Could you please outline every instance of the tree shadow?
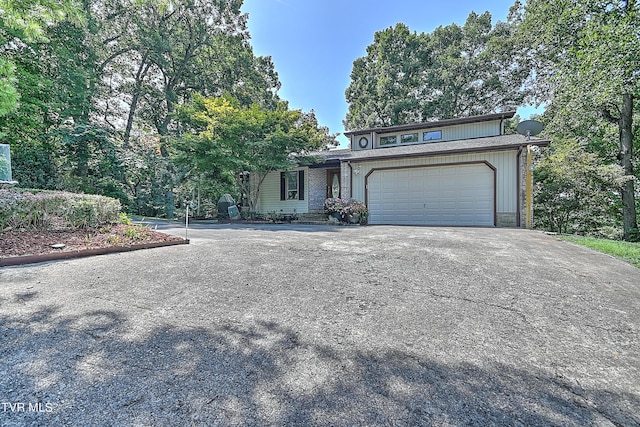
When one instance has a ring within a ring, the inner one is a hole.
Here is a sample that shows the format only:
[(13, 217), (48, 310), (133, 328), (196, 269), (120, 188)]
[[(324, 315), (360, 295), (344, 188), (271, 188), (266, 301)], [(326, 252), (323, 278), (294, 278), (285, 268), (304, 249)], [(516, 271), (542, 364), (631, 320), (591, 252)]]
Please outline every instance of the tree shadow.
[[(610, 424), (618, 426), (640, 425), (638, 414), (640, 399), (634, 394), (584, 388), (544, 372), (518, 369), (499, 363), (476, 364), (426, 359), (407, 352), (390, 350), (366, 351), (347, 347), (322, 345), (274, 322), (258, 321), (245, 325), (231, 323), (189, 328), (149, 323), (127, 318), (117, 311), (98, 310), (70, 317), (54, 306), (19, 306), (26, 297), (33, 303), (38, 294), (17, 295), (3, 307), (0, 319), (0, 333), (3, 343), (0, 349), (0, 394), (2, 402), (12, 404), (0, 409), (1, 425), (342, 425), (539, 425), (576, 426)], [(24, 411), (14, 404), (24, 403)]]
[[(240, 221), (228, 221), (213, 222), (209, 220), (194, 220), (189, 222), (189, 230), (244, 230), (267, 231), (277, 232), (280, 231), (286, 231), (310, 233), (319, 232), (340, 232), (355, 226), (323, 224), (303, 224), (294, 222), (290, 223), (283, 222), (279, 223)], [(173, 221), (150, 219), (142, 221), (133, 221), (135, 223), (148, 226), (159, 231), (176, 230), (184, 230), (185, 226), (184, 221), (180, 223)]]

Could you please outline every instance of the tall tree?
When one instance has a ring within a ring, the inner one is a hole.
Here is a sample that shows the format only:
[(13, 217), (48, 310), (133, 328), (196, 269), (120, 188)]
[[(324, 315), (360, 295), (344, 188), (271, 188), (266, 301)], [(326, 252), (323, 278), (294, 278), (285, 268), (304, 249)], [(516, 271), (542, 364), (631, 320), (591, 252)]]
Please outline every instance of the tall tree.
[[(276, 105), (279, 82), (270, 58), (258, 58), (253, 54), (246, 25), (247, 16), (240, 13), (241, 0), (143, 0), (135, 2), (124, 0), (96, 0), (87, 7), (98, 28), (98, 43), (102, 59), (98, 68), (101, 75), (101, 96), (96, 99), (96, 118), (106, 125), (121, 133), (125, 149), (145, 134), (153, 133), (159, 136), (159, 148), (162, 156), (167, 157), (166, 142), (169, 136), (180, 132), (175, 110), (195, 93), (214, 97), (230, 92), (247, 104), (254, 102), (271, 107)], [(163, 186), (166, 197), (166, 213), (171, 216), (174, 202), (173, 188), (179, 178), (179, 172), (171, 162), (158, 162), (168, 168), (154, 184)]]
[(103, 76), (104, 94), (99, 104), (103, 120), (122, 132), (125, 147), (135, 131), (151, 127), (159, 136), (166, 136), (178, 129), (173, 114), (176, 107), (187, 100), (194, 92), (208, 96), (219, 96), (225, 93), (231, 93), (248, 103), (256, 102), (275, 106), (279, 82), (269, 58), (257, 58), (253, 55), (246, 26), (246, 16), (240, 13), (241, 0), (145, 0), (131, 3), (124, 0), (109, 0), (108, 2), (96, 1), (92, 12), (100, 27), (99, 33), (103, 59), (99, 68)]
[(229, 96), (210, 98), (195, 96), (193, 102), (180, 108), (180, 118), (186, 127), (186, 132), (175, 140), (174, 151), (178, 162), (188, 166), (196, 176), (214, 171), (219, 175), (233, 179), (248, 171), (251, 181), (239, 180), (243, 193), (249, 196), (250, 210), (255, 210), (261, 186), (267, 174), (273, 171), (290, 169), (305, 160), (310, 161), (309, 156), (311, 152), (335, 146), (335, 135), (329, 135), (327, 128), (319, 126), (313, 112), (305, 113), (299, 110), (289, 110), (286, 102), (279, 102), (276, 108), (272, 110), (254, 104), (250, 106), (242, 106), (239, 101)]
[(423, 119), (437, 119), (470, 116), (502, 111), (515, 110), (527, 96), (522, 85), (530, 71), (516, 60), (518, 53), (513, 51), (510, 41), (515, 30), (515, 26), (507, 22), (499, 22), (492, 26), (492, 15), (488, 12), (479, 15), (472, 11), (462, 27), (455, 24), (444, 27), (438, 27), (428, 38), (428, 48), (431, 54), (431, 66), (424, 70), (422, 94), (422, 111)]
[(412, 33), (406, 25), (400, 23), (393, 27), (375, 33), (373, 44), (367, 47), (367, 55), (354, 61), (350, 84), (345, 93), (349, 107), (344, 125), (348, 130), (380, 126), (389, 126), (420, 121), (422, 117), (420, 102), (420, 92), (421, 88), (420, 73), (431, 63), (426, 45), (426, 36), (422, 34)]
[(539, 101), (558, 104), (554, 109), (558, 119), (566, 122), (569, 115), (574, 124), (588, 126), (584, 118), (591, 120), (597, 112), (600, 119), (613, 124), (617, 129), (618, 160), (623, 169), (626, 178), (621, 188), (623, 227), (624, 238), (629, 241), (637, 231), (637, 219), (634, 182), (636, 178), (634, 171), (634, 138), (638, 138), (638, 127), (633, 125), (633, 117), (639, 106), (640, 88), (640, 39), (637, 32), (640, 27), (640, 7), (635, 0), (594, 0), (583, 2), (572, 2), (564, 0), (528, 0), (526, 6), (517, 1), (512, 10), (512, 17), (520, 21), (519, 30), (523, 45), (529, 45), (528, 57), (537, 82), (536, 91)]
[(351, 77), (351, 83), (345, 93), (349, 108), (344, 126), (350, 130), (371, 127), (396, 125), (435, 119), (442, 119), (481, 114), (515, 109), (525, 99), (526, 93), (522, 88), (529, 71), (520, 66), (508, 42), (514, 31), (514, 26), (509, 23), (498, 22), (494, 27), (489, 11), (479, 15), (472, 12), (463, 26), (454, 24), (444, 27), (439, 27), (430, 34), (410, 32), (408, 27), (403, 24), (375, 33), (373, 44), (367, 48), (367, 56), (355, 60)]

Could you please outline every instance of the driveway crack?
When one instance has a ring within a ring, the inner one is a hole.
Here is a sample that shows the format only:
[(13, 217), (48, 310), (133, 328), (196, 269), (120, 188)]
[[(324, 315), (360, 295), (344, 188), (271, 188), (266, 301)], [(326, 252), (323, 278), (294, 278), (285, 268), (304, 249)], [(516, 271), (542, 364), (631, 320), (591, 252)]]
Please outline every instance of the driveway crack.
[(526, 315), (522, 312), (510, 306), (505, 306), (500, 304), (490, 303), (485, 301), (472, 299), (472, 298), (443, 294), (439, 294), (431, 290), (427, 293), (434, 297), (439, 298), (460, 301), (490, 307), (496, 308), (514, 313), (520, 317), (526, 322), (528, 322)]

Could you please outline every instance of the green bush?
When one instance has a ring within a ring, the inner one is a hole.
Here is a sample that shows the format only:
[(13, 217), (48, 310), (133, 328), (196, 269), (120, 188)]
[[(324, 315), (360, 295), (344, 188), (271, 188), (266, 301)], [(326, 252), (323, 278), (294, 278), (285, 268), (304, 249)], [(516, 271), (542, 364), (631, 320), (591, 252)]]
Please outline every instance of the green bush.
[(117, 223), (120, 218), (121, 205), (118, 200), (103, 196), (79, 194), (54, 191), (28, 191), (0, 189), (0, 230), (7, 228), (22, 228), (42, 230), (90, 228), (110, 223)]

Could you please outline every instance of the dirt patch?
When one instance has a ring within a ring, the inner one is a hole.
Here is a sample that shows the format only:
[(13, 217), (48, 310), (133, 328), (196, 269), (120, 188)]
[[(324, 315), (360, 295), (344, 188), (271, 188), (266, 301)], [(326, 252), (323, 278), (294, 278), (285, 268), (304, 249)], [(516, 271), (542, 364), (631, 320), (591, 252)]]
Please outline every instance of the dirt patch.
[(145, 244), (179, 241), (184, 239), (159, 232), (143, 226), (119, 224), (95, 229), (86, 229), (59, 231), (45, 231), (11, 230), (0, 233), (0, 258), (16, 257), (34, 255), (41, 255), (64, 252), (74, 252), (114, 247), (124, 247)]

